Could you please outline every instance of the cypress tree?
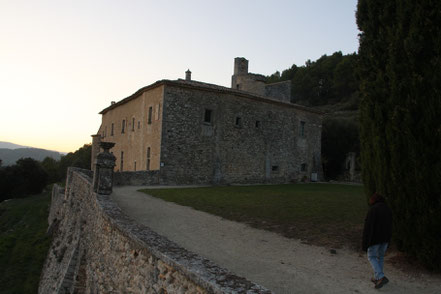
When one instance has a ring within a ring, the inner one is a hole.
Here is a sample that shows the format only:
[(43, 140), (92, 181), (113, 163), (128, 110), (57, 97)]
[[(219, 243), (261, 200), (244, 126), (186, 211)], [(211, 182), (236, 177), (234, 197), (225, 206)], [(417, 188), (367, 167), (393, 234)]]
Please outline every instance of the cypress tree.
[(357, 23), (360, 30), (359, 65), (358, 72), (360, 79), (360, 136), (363, 179), (368, 195), (376, 191), (385, 194), (394, 214), (394, 239), (400, 249), (416, 257), (430, 267), (441, 270), (441, 25), (441, 1), (427, 0), (412, 1), (408, 0), (359, 0), (357, 11)]

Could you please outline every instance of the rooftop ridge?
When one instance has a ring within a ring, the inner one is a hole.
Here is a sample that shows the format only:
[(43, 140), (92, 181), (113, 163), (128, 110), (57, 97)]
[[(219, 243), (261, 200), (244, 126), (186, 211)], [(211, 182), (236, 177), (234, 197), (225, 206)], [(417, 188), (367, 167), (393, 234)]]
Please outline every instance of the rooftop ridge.
[(325, 114), (324, 112), (308, 107), (292, 103), (286, 102), (281, 101), (273, 98), (252, 93), (240, 90), (230, 88), (223, 86), (199, 81), (191, 80), (190, 81), (181, 79), (174, 80), (162, 79), (164, 80), (159, 80), (147, 86), (141, 88), (131, 95), (113, 104), (102, 110), (99, 114), (104, 114), (110, 110), (115, 108), (132, 100), (137, 98), (140, 95), (146, 91), (150, 90), (163, 85), (178, 86), (186, 88), (190, 88), (207, 91), (226, 93), (226, 94), (231, 93), (243, 97), (266, 103), (278, 104), (283, 106), (290, 107), (309, 112), (314, 113), (321, 115)]

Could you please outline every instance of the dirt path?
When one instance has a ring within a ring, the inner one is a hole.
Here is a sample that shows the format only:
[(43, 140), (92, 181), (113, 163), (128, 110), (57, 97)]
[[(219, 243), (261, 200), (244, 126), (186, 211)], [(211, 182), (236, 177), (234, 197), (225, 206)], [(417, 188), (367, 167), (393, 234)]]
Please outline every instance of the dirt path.
[(371, 268), (364, 255), (346, 250), (338, 250), (336, 254), (331, 254), (330, 250), (326, 248), (302, 244), (299, 240), (289, 239), (268, 231), (258, 230), (243, 224), (231, 221), (186, 207), (158, 199), (136, 191), (143, 187), (115, 187), (112, 197), (127, 215), (187, 249), (213, 261), (220, 266), (278, 293), (394, 293), (398, 294), (411, 293), (441, 293), (441, 275), (407, 275), (388, 264), (386, 259), (385, 272), (391, 282), (380, 290), (373, 289), (373, 284), (369, 281), (371, 274)]

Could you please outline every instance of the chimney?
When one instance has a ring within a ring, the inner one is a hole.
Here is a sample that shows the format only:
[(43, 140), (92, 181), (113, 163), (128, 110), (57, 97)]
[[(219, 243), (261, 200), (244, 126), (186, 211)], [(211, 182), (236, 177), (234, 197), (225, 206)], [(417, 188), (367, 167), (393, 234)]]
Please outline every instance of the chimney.
[(191, 71), (189, 69), (185, 72), (186, 76), (185, 74), (185, 80), (187, 81), (191, 81)]

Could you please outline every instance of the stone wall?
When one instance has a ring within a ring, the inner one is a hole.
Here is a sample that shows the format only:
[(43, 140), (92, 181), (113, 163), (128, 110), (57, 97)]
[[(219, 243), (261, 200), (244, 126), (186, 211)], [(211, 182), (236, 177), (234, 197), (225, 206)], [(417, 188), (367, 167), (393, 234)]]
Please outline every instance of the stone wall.
[(53, 190), (51, 209), (49, 217), (50, 230), (54, 238), (43, 269), (38, 293), (238, 293), (271, 293), (262, 287), (235, 275), (209, 261), (189, 252), (144, 226), (134, 223), (111, 201), (109, 196), (93, 193), (90, 172), (86, 173), (79, 169), (69, 168), (65, 190), (55, 186)]
[[(320, 174), (321, 134), (321, 115), (291, 104), (263, 99), (257, 102), (255, 97), (238, 96), (237, 93), (206, 91), (170, 85), (164, 89), (164, 116), (162, 140), (161, 169), (161, 177), (166, 178), (168, 183), (210, 183), (214, 184), (233, 183), (283, 183), (309, 179), (312, 173)], [(210, 122), (205, 122), (204, 113), (210, 109), (212, 118)]]
[(117, 160), (116, 161), (115, 171), (131, 171), (148, 170), (158, 170), (160, 167), (160, 146), (162, 122), (163, 86), (159, 86), (137, 94), (135, 99), (124, 99), (102, 112), (102, 123), (98, 132), (102, 139), (101, 140), (107, 142), (117, 142), (112, 151)]
[(291, 81), (284, 81), (275, 83), (265, 85), (265, 96), (273, 98), (282, 101), (287, 102), (291, 102)]
[(160, 171), (156, 170), (154, 171), (148, 171), (126, 172), (118, 172), (114, 173), (113, 184), (119, 186), (129, 185), (132, 186), (150, 185), (167, 184), (161, 178)]

